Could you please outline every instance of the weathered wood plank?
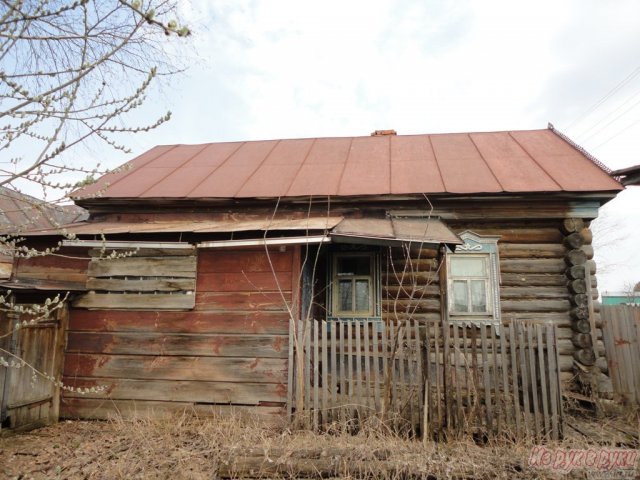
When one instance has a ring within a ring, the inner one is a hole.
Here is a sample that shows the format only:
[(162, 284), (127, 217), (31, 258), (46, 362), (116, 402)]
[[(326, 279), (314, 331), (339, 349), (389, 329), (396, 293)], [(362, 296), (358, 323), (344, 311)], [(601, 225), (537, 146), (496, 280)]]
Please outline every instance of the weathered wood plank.
[(69, 331), (106, 332), (125, 332), (148, 333), (153, 332), (174, 333), (263, 334), (277, 334), (286, 335), (288, 331), (289, 316), (286, 312), (250, 311), (208, 312), (196, 312), (192, 311), (180, 312), (130, 311), (115, 311), (72, 309), (70, 312)]
[(129, 294), (88, 292), (77, 297), (73, 302), (73, 306), (77, 308), (98, 309), (118, 309), (161, 310), (171, 310), (190, 309), (194, 307), (197, 297), (193, 294), (176, 293), (178, 294), (137, 294), (133, 293)]
[(187, 256), (173, 257), (163, 256), (161, 257), (130, 257), (111, 259), (92, 259), (88, 268), (88, 276), (95, 277), (132, 276), (171, 277), (182, 277), (193, 278), (196, 274), (196, 256)]
[(565, 274), (555, 274), (509, 273), (501, 274), (502, 285), (507, 286), (565, 286), (567, 280)]
[(254, 291), (252, 292), (196, 292), (196, 310), (204, 312), (214, 310), (220, 312), (249, 311), (274, 311), (288, 312), (287, 306), (285, 302), (291, 303), (291, 291), (278, 292), (274, 291), (268, 292), (260, 292)]
[(123, 333), (99, 333), (69, 332), (67, 343), (67, 352), (119, 354), (126, 355), (172, 355), (250, 357), (279, 358), (286, 358), (288, 354), (288, 335), (232, 335), (202, 334), (197, 335), (177, 334), (135, 333), (131, 332)]
[(498, 242), (500, 259), (523, 258), (533, 259), (546, 258), (563, 258), (566, 252), (565, 247), (561, 244), (518, 244), (504, 243), (502, 241)]
[(262, 250), (258, 251), (221, 250), (217, 251), (200, 251), (198, 261), (198, 273), (213, 273), (264, 272), (268, 273), (277, 272), (291, 272), (292, 251), (280, 252), (276, 250), (269, 250), (268, 255), (263, 248)]
[(178, 402), (168, 401), (95, 399), (89, 398), (66, 398), (62, 405), (61, 418), (76, 419), (106, 420), (116, 418), (136, 418), (157, 417), (161, 415), (172, 415), (183, 412), (203, 417), (236, 416), (241, 419), (253, 420), (257, 419), (267, 423), (282, 424), (282, 407), (227, 405), (215, 405), (199, 404), (191, 402)]
[(70, 377), (116, 378), (164, 380), (225, 381), (231, 382), (284, 383), (287, 375), (287, 360), (279, 358), (259, 358), (180, 356), (118, 355), (79, 354), (67, 354), (64, 366), (64, 375)]
[(501, 273), (534, 273), (538, 274), (551, 273), (564, 273), (567, 267), (563, 259), (500, 259), (500, 269)]
[(258, 291), (292, 291), (292, 276), (291, 272), (236, 272), (234, 273), (199, 273), (197, 280), (197, 290), (200, 292), (241, 292), (245, 291), (249, 292)]
[(96, 290), (126, 292), (148, 292), (159, 291), (170, 292), (195, 290), (196, 286), (195, 278), (191, 279), (179, 278), (181, 279), (161, 278), (139, 278), (135, 279), (131, 278), (123, 279), (88, 278), (86, 284), (88, 290)]
[(286, 384), (218, 382), (191, 381), (151, 380), (117, 379), (100, 379), (76, 377), (64, 377), (63, 381), (68, 385), (78, 388), (88, 388), (106, 385), (107, 389), (103, 394), (91, 394), (81, 395), (77, 393), (68, 391), (64, 392), (64, 398), (82, 397), (121, 400), (145, 400), (231, 404), (258, 405), (262, 402), (286, 402)]

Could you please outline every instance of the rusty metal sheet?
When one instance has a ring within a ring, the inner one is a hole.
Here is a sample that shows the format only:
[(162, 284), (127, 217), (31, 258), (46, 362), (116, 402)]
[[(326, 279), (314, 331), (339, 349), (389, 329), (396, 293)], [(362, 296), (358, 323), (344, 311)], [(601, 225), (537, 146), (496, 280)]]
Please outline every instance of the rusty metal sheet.
[(429, 194), (445, 193), (462, 194), (509, 192), (588, 192), (621, 190), (623, 186), (597, 165), (595, 160), (565, 137), (551, 129), (522, 131), (397, 136), (391, 135), (337, 138), (299, 139), (164, 146), (157, 147), (131, 161), (122, 171), (102, 177), (97, 183), (74, 192), (75, 199), (116, 198), (200, 199), (205, 198), (268, 198), (319, 195), (358, 196), (362, 195)]
[(446, 244), (450, 245), (463, 244), (462, 240), (454, 233), (439, 219), (427, 218), (416, 219), (396, 218), (386, 218), (382, 219), (345, 219), (332, 230), (331, 237), (337, 240), (359, 240), (366, 244), (368, 240), (374, 243), (386, 244), (387, 243), (410, 242), (432, 244)]
[[(134, 222), (86, 222), (63, 226), (66, 231), (78, 235), (116, 234), (129, 233), (162, 233), (183, 232), (206, 233), (218, 233), (248, 231), (303, 230), (329, 230), (339, 223), (343, 218), (338, 216), (337, 216), (289, 219), (268, 219), (195, 221)], [(25, 233), (26, 236), (60, 235), (60, 229), (35, 230)]]

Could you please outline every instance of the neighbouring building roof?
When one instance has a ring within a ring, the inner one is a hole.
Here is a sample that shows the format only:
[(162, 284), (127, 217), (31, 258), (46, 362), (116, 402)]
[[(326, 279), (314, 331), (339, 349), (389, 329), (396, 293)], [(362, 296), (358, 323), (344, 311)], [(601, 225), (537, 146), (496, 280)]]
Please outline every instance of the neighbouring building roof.
[(458, 194), (552, 192), (597, 192), (622, 190), (622, 185), (614, 179), (583, 150), (552, 129), (521, 131), (411, 135), (378, 135), (363, 137), (297, 139), (158, 146), (132, 160), (121, 171), (104, 176), (94, 184), (74, 192), (73, 198), (77, 200), (140, 199), (265, 198), (309, 196), (347, 196), (413, 194)]
[(617, 170), (611, 172), (611, 175), (615, 177), (619, 177), (622, 184), (625, 185), (640, 185), (640, 164), (633, 166)]
[(75, 205), (54, 205), (28, 195), (20, 193), (5, 187), (0, 187), (0, 234), (15, 233), (33, 229), (56, 228), (61, 225), (85, 220), (88, 216), (87, 211)]

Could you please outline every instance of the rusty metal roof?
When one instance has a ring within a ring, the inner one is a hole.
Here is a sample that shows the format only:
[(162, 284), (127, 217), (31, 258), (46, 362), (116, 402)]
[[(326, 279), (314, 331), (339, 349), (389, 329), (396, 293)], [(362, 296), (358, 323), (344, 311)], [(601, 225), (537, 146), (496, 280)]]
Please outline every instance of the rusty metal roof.
[(465, 243), (440, 220), (433, 218), (417, 219), (395, 218), (366, 218), (364, 219), (346, 219), (339, 223), (331, 232), (331, 236), (334, 240), (347, 242), (351, 240), (360, 243), (363, 238), (379, 244), (389, 244), (404, 243), (408, 242), (422, 244), (433, 244), (437, 245), (442, 243), (450, 245), (464, 244)]
[[(340, 216), (329, 216), (326, 217), (288, 218), (240, 219), (218, 220), (185, 220), (140, 222), (136, 221), (104, 221), (82, 222), (63, 226), (66, 232), (78, 235), (88, 235), (136, 233), (163, 233), (182, 232), (205, 233), (223, 233), (247, 231), (329, 230), (336, 226), (344, 218)], [(22, 234), (26, 236), (61, 235), (61, 228), (48, 228), (39, 230), (32, 230)]]
[(419, 135), (390, 135), (340, 138), (319, 138), (158, 146), (132, 160), (126, 169), (104, 176), (96, 183), (74, 192), (73, 197), (80, 200), (98, 196), (102, 199), (173, 199), (244, 198), (314, 196), (349, 196), (403, 194), (455, 194), (543, 192), (589, 192), (622, 190), (621, 184), (614, 180), (581, 149), (553, 129), (540, 130)]
[(53, 228), (60, 225), (82, 220), (88, 217), (87, 211), (75, 205), (55, 205), (25, 194), (16, 191), (6, 187), (0, 186), (0, 234), (13, 234), (32, 229)]

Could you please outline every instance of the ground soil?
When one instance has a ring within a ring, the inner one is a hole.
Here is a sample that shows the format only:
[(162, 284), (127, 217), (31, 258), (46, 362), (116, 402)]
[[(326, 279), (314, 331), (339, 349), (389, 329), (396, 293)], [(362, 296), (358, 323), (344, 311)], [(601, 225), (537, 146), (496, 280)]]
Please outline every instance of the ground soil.
[[(401, 438), (380, 428), (364, 429), (356, 434), (337, 427), (332, 431), (316, 434), (302, 430), (292, 430), (283, 426), (269, 427), (239, 419), (217, 418), (197, 418), (187, 414), (156, 420), (137, 419), (102, 422), (69, 421), (19, 434), (14, 433), (0, 439), (0, 478), (33, 479), (115, 479), (150, 478), (154, 479), (267, 478), (491, 478), (595, 478), (592, 471), (576, 470), (569, 473), (531, 467), (528, 462), (533, 444), (503, 441), (479, 445), (468, 439), (458, 439), (441, 444)], [(637, 448), (637, 427), (625, 420), (586, 420), (569, 419), (562, 444), (547, 445), (551, 448), (598, 448), (602, 447)], [(640, 478), (637, 464), (635, 471), (609, 472), (600, 478)]]

